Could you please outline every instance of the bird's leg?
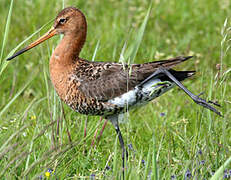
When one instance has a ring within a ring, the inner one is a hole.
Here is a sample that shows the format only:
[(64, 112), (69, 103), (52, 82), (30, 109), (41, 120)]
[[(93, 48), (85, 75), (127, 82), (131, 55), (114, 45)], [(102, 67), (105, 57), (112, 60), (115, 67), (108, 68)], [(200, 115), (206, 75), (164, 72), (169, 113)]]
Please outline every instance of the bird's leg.
[(97, 143), (99, 143), (101, 137), (106, 126), (108, 121), (106, 119), (105, 121), (99, 135), (97, 138)]
[(220, 106), (220, 105), (211, 101), (207, 101), (194, 94), (191, 92), (179, 81), (166, 69), (164, 67), (160, 67), (150, 76), (138, 85), (138, 87), (142, 87), (142, 85), (151, 79), (159, 74), (164, 74), (170, 79), (181, 89), (196, 103), (214, 112), (220, 116), (222, 116), (220, 112), (210, 105), (211, 104), (218, 106)]
[(125, 157), (124, 157), (126, 153), (126, 159), (128, 157), (128, 153), (124, 145), (123, 137), (122, 136), (119, 126), (117, 126), (119, 125), (115, 126), (115, 129), (117, 133), (119, 140), (122, 151), (122, 157), (123, 169), (124, 171), (125, 163)]
[(119, 126), (118, 119), (118, 115), (115, 115), (115, 116), (108, 118), (112, 123), (113, 124), (119, 139), (120, 144), (122, 151), (122, 160), (123, 174), (123, 178), (124, 180), (124, 176), (125, 160), (125, 154), (126, 156), (126, 160), (128, 157), (128, 153), (124, 145), (123, 137), (122, 136)]
[[(93, 147), (95, 143), (96, 138), (98, 131), (98, 127), (97, 127), (95, 131), (94, 136), (92, 140), (91, 145)], [(103, 118), (101, 116), (99, 122), (97, 126), (100, 126), (99, 125), (102, 121)]]

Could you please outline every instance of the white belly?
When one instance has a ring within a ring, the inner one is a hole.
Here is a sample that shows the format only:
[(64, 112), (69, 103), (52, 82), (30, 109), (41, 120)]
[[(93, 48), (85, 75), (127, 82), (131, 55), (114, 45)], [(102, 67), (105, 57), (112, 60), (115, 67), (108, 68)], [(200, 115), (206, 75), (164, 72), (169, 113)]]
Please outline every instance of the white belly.
[(167, 81), (163, 82), (159, 79), (152, 79), (147, 82), (140, 88), (137, 86), (133, 89), (119, 96), (108, 101), (110, 103), (115, 105), (119, 107), (129, 107), (145, 104), (150, 101), (154, 99), (167, 91), (173, 87), (174, 83)]

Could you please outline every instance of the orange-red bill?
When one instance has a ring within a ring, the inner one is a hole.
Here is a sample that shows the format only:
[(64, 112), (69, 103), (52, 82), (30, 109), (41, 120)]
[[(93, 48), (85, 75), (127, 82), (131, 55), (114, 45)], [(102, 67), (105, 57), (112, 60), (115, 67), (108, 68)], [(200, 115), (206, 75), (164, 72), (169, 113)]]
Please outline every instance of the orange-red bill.
[(27, 51), (43, 42), (48, 39), (52, 37), (57, 34), (57, 32), (55, 28), (54, 30), (53, 26), (48, 32), (38, 39), (29, 45), (25, 48), (24, 48), (17, 52), (13, 55), (7, 59), (8, 61)]

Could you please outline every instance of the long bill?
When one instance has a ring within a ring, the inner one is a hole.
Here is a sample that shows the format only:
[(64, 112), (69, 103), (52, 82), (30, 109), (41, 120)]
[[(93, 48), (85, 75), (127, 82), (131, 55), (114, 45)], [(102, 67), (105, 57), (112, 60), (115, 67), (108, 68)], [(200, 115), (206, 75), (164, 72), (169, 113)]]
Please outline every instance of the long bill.
[(7, 61), (11, 60), (21, 54), (40, 44), (41, 43), (57, 34), (57, 33), (56, 29), (52, 27), (48, 32), (32, 43), (26, 47), (17, 52), (6, 60), (9, 60)]

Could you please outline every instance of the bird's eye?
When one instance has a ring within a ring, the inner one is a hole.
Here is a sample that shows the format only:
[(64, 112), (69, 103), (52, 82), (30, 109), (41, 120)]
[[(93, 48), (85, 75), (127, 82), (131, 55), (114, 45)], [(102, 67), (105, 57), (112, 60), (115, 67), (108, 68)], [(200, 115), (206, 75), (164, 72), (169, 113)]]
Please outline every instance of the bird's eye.
[(59, 21), (60, 24), (64, 24), (67, 20), (68, 19), (63, 18), (62, 17)]

